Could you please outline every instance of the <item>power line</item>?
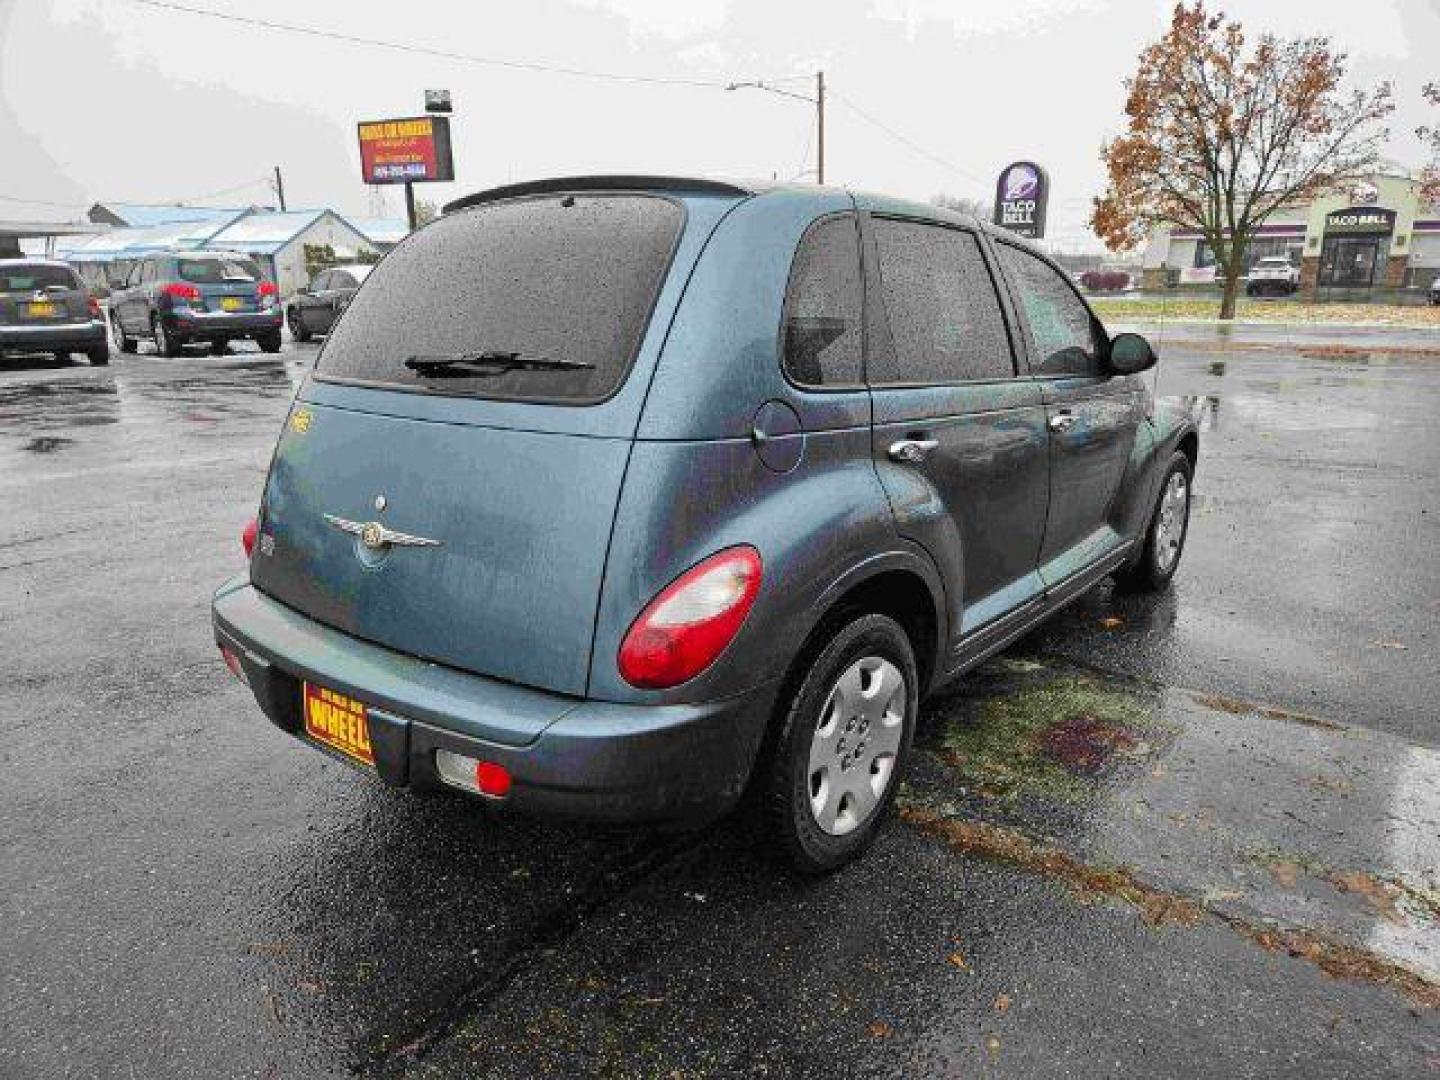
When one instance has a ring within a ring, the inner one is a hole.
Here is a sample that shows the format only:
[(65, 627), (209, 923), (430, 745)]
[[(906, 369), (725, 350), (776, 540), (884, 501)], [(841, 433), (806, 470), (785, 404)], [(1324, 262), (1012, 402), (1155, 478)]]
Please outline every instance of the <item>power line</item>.
[(832, 89), (831, 94), (859, 117), (918, 154), (970, 181), (988, 186), (989, 182), (984, 180), (920, 145), (863, 110), (846, 96)]
[(292, 33), (328, 40), (466, 63), (616, 82), (693, 87), (711, 89), (725, 87), (725, 81), (653, 76), (578, 68), (448, 51), (429, 47), (355, 35), (306, 26), (226, 13), (164, 0), (131, 0), (136, 4), (160, 10), (184, 13), (267, 30)]
[(0, 201), (64, 209), (83, 209), (87, 204), (76, 204), (24, 198), (6, 195), (0, 195)]

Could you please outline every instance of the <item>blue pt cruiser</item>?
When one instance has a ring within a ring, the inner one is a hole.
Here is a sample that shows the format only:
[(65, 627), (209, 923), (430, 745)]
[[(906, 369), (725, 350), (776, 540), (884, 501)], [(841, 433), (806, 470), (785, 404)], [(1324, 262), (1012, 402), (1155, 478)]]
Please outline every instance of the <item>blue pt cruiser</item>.
[(1041, 254), (1005, 233), (936, 207), (824, 187), (752, 187), (695, 179), (603, 175), (518, 184), (459, 199), (380, 262), (337, 324), (288, 415), (246, 543), (250, 569), (214, 595), (213, 627), (225, 660), (278, 727), (395, 785), (452, 787), (518, 810), (606, 821), (699, 821), (724, 813), (751, 787), (797, 866), (822, 871), (850, 859), (874, 837), (902, 777), (921, 698), (997, 651), (1109, 573), (1131, 588), (1163, 589), (1176, 570), (1186, 532), (1198, 433), (1184, 402), (1156, 403), (1142, 373), (1156, 358), (1140, 336), (1109, 336), (1065, 275)]

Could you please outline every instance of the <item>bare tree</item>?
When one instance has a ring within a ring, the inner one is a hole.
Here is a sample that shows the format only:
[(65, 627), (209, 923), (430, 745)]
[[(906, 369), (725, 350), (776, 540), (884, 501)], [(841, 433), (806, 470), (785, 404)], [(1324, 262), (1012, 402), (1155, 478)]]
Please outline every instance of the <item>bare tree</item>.
[(1246, 251), (1259, 226), (1280, 207), (1308, 201), (1367, 176), (1377, 167), (1387, 131), (1378, 123), (1393, 110), (1389, 83), (1347, 91), (1343, 85), (1347, 58), (1322, 37), (1285, 40), (1263, 33), (1251, 48), (1239, 23), (1207, 11), (1203, 0), (1176, 5), (1168, 33), (1141, 52), (1137, 72), (1127, 83), (1127, 130), (1101, 149), (1109, 180), (1105, 194), (1095, 200), (1090, 224), (1114, 250), (1137, 246), (1157, 225), (1179, 226), (1199, 230), (1213, 253), (1225, 287), (1219, 317), (1232, 318)]
[(941, 193), (932, 197), (930, 201), (933, 205), (956, 212), (972, 216), (982, 221), (989, 221), (993, 215), (993, 207), (991, 203), (982, 199), (951, 195), (947, 193)]

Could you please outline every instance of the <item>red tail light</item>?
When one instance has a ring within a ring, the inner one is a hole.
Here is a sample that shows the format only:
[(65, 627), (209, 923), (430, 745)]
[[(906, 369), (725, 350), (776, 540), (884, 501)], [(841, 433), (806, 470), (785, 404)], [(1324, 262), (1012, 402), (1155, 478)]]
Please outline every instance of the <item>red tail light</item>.
[(257, 286), (256, 293), (258, 298), (269, 296), (273, 298), (278, 296), (278, 287), (274, 282), (262, 281)]
[(102, 315), (101, 309), (98, 300), (93, 296), (87, 296), (87, 303), (89, 314), (92, 319), (100, 319)]
[(622, 678), (635, 687), (655, 689), (671, 688), (694, 677), (714, 662), (734, 638), (744, 622), (758, 592), (763, 572), (759, 553), (751, 546), (738, 546), (713, 555), (681, 575), (650, 602), (629, 629), (619, 650), (618, 665)]
[(199, 289), (193, 285), (182, 283), (167, 283), (161, 286), (160, 291), (163, 295), (176, 299), (199, 302), (201, 295)]
[(258, 517), (252, 517), (243, 529), (241, 539), (243, 548), (247, 559), (251, 557), (256, 543), (258, 528)]

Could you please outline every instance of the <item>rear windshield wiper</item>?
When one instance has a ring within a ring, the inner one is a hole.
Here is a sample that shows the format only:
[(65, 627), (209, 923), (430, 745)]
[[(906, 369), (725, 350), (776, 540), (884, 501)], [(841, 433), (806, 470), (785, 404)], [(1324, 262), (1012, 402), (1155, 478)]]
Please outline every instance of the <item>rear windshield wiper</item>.
[(444, 354), (414, 355), (404, 361), (406, 367), (424, 376), (435, 378), (453, 378), (497, 375), (517, 370), (538, 371), (594, 370), (595, 365), (589, 362), (525, 355), (517, 351), (503, 350), (488, 350), (477, 352)]

